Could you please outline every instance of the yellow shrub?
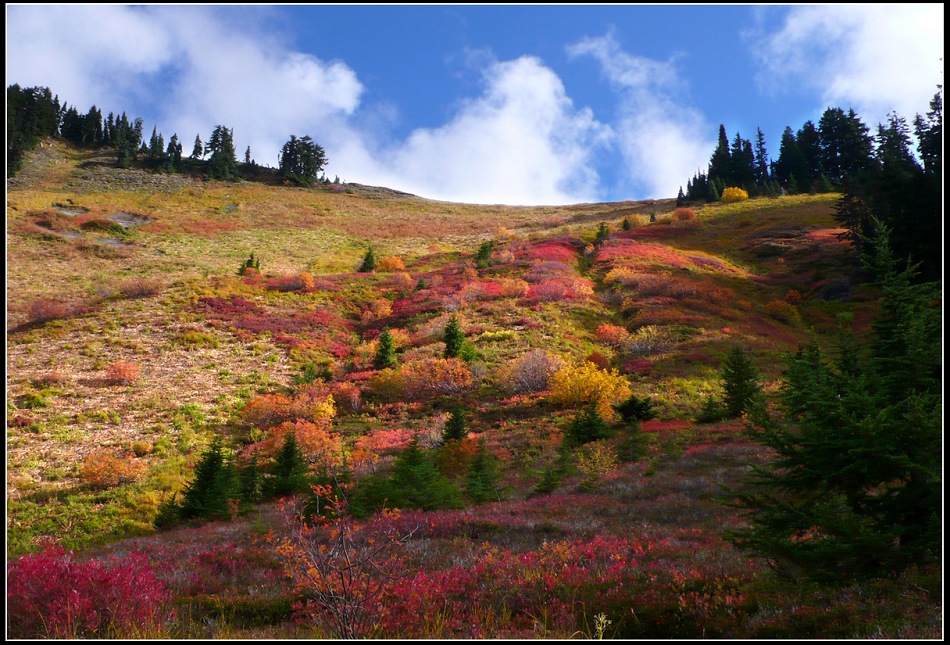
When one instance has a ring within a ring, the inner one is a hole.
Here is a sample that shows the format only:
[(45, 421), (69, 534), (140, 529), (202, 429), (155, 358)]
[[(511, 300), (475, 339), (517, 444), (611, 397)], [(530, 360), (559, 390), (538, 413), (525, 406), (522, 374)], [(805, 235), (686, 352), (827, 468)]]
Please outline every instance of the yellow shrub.
[(628, 380), (615, 370), (605, 371), (588, 362), (575, 366), (568, 366), (559, 370), (552, 376), (550, 386), (551, 392), (550, 397), (553, 402), (567, 405), (582, 404), (596, 401), (598, 412), (603, 420), (612, 421), (617, 416), (612, 406), (622, 402), (630, 397), (632, 393)]
[(767, 314), (774, 319), (784, 322), (790, 325), (797, 326), (801, 324), (801, 317), (799, 312), (795, 305), (785, 300), (779, 300), (775, 299), (767, 303), (765, 309)]
[(376, 272), (389, 272), (404, 271), (405, 269), (404, 261), (398, 256), (389, 256), (379, 260), (376, 266)]
[(735, 187), (728, 187), (723, 190), (721, 197), (721, 202), (730, 203), (747, 200), (749, 196), (747, 191), (741, 188)]

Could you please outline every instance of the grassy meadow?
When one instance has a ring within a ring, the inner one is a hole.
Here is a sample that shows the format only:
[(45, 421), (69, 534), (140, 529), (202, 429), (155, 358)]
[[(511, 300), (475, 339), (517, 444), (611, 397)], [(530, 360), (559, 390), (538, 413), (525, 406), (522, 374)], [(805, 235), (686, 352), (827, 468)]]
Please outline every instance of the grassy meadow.
[[(845, 320), (858, 332), (866, 330), (880, 294), (854, 280), (855, 260), (832, 215), (837, 195), (802, 195), (694, 207), (692, 217), (674, 214), (675, 200), (527, 207), (453, 204), (356, 184), (298, 188), (272, 183), (224, 183), (109, 168), (108, 156), (55, 143), (29, 154), (21, 177), (7, 186), (7, 560), (38, 552), (51, 537), (83, 563), (144, 554), (165, 592), (160, 619), (138, 629), (113, 627), (106, 638), (330, 638), (340, 633), (306, 602), (311, 597), (281, 556), (289, 504), (267, 501), (229, 519), (153, 528), (162, 503), (185, 488), (212, 437), (223, 437), (236, 459), (274, 430), (251, 414), (261, 402), (299, 396), (315, 383), (334, 395), (335, 408), (325, 433), (345, 455), (356, 479), (385, 472), (413, 438), (432, 453), (443, 475), (460, 486), (480, 440), (497, 462), (499, 486), (495, 500), (430, 511), (408, 509), (371, 515), (354, 526), (354, 545), (403, 535), (377, 592), (363, 607), (370, 619), (361, 635), (388, 638), (937, 638), (942, 634), (941, 571), (915, 569), (894, 578), (831, 588), (782, 579), (759, 557), (731, 546), (725, 532), (743, 525), (742, 514), (728, 504), (727, 488), (769, 455), (743, 432), (742, 419), (696, 423), (706, 398), (721, 395), (720, 366), (729, 349), (740, 344), (753, 358), (767, 397), (776, 394), (786, 354), (814, 337), (829, 348)], [(656, 418), (641, 422), (642, 446), (629, 461), (615, 457), (624, 433), (582, 446), (565, 457), (558, 447), (582, 404), (554, 396), (549, 387), (520, 388), (513, 378), (520, 359), (540, 349), (562, 365), (595, 365), (653, 403)], [(431, 373), (445, 350), (442, 333), (452, 315), (460, 322), (472, 353), (461, 373)], [(452, 403), (466, 407), (468, 436), (452, 448), (439, 445)], [(383, 329), (393, 332), (398, 366), (385, 371), (372, 363)], [(379, 261), (374, 272), (356, 271), (370, 247)], [(552, 491), (538, 486), (557, 465), (560, 479)], [(238, 272), (251, 253), (260, 263), (259, 271)], [(476, 251), (491, 241), (489, 262), (476, 263)]]

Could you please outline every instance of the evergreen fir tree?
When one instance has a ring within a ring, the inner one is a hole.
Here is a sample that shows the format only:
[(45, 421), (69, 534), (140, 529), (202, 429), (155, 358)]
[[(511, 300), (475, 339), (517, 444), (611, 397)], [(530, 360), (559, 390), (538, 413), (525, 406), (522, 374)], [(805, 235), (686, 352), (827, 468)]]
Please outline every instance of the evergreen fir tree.
[(581, 445), (591, 442), (611, 437), (613, 433), (598, 411), (596, 401), (592, 401), (581, 411), (575, 417), (567, 427), (565, 433), (565, 441), (570, 445)]
[(750, 410), (761, 389), (758, 380), (758, 373), (751, 359), (742, 347), (737, 345), (732, 347), (728, 353), (723, 365), (721, 374), (724, 394), (724, 402), (726, 414), (730, 417), (739, 417), (745, 412)]
[(199, 134), (196, 137), (194, 144), (192, 153), (190, 158), (194, 160), (201, 160), (204, 156), (204, 147)]
[(484, 439), (480, 439), (476, 453), (472, 457), (466, 477), (464, 490), (467, 497), (475, 503), (481, 503), (493, 501), (500, 501), (500, 494), (498, 486), (499, 476), (497, 468), (497, 459), (487, 450)]
[(359, 272), (374, 272), (376, 265), (376, 259), (372, 247), (368, 248), (358, 269)]
[(239, 175), (233, 139), (233, 131), (219, 124), (214, 130), (205, 148), (205, 152), (210, 154), (207, 170), (208, 177), (215, 179), (227, 181), (237, 179)]
[(756, 467), (738, 494), (739, 505), (748, 511), (749, 528), (731, 534), (736, 545), (755, 549), (786, 570), (831, 583), (846, 583), (865, 576), (893, 575), (912, 565), (939, 562), (942, 549), (942, 495), (941, 460), (942, 376), (940, 287), (938, 283), (915, 284), (914, 266), (900, 270), (888, 246), (886, 227), (881, 229), (873, 245), (878, 250), (867, 270), (880, 279), (883, 294), (881, 313), (874, 323), (872, 341), (864, 354), (852, 337), (839, 344), (838, 356), (830, 361), (815, 343), (789, 357), (781, 391), (781, 416), (775, 419), (759, 408), (750, 435), (776, 452), (778, 458), (763, 467)]
[(396, 364), (395, 352), (392, 335), (387, 327), (379, 334), (377, 349), (375, 353), (373, 364), (376, 369), (384, 369), (394, 367)]
[(445, 343), (444, 358), (459, 358), (462, 351), (465, 337), (457, 317), (453, 315), (449, 321), (445, 328), (443, 338)]
[(450, 415), (443, 430), (442, 443), (445, 444), (452, 440), (460, 441), (466, 438), (468, 434), (466, 414), (464, 408), (460, 405), (454, 405), (450, 411)]
[(258, 465), (257, 459), (257, 455), (254, 455), (249, 463), (238, 471), (238, 476), (239, 484), (238, 489), (240, 502), (239, 509), (242, 513), (248, 512), (252, 507), (263, 499), (263, 475)]
[(624, 422), (631, 423), (655, 418), (656, 414), (653, 407), (653, 401), (648, 397), (641, 398), (635, 395), (631, 395), (628, 399), (613, 407), (620, 415)]
[(305, 492), (309, 487), (307, 475), (307, 462), (299, 446), (294, 431), (289, 431), (286, 436), (281, 448), (276, 457), (272, 473), (273, 479), (270, 488), (272, 494), (276, 496), (285, 496)]
[(195, 469), (194, 479), (183, 491), (180, 513), (181, 519), (200, 518), (216, 518), (227, 517), (230, 513), (230, 501), (237, 497), (237, 484), (233, 467), (225, 456), (221, 439), (216, 436), (209, 447), (202, 455)]

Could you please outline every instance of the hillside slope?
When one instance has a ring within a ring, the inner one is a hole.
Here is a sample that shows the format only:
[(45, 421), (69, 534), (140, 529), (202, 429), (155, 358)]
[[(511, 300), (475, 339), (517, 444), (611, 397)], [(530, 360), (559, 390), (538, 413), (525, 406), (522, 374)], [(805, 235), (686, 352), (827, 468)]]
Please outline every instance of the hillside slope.
[[(594, 632), (594, 614), (609, 617), (614, 637), (775, 636), (797, 624), (794, 602), (815, 612), (801, 635), (861, 637), (887, 620), (888, 635), (933, 629), (928, 611), (915, 624), (897, 607), (875, 605), (872, 595), (835, 597), (826, 613), (815, 597), (754, 585), (767, 566), (727, 545), (721, 532), (743, 520), (716, 500), (763, 452), (742, 436), (740, 420), (700, 424), (694, 421), (708, 397), (720, 394), (719, 367), (729, 349), (739, 344), (753, 356), (767, 394), (775, 390), (784, 354), (814, 335), (827, 343), (845, 315), (862, 331), (875, 308), (875, 292), (856, 281), (854, 260), (832, 217), (835, 195), (786, 197), (696, 208), (694, 217), (674, 215), (674, 200), (537, 207), (480, 206), (439, 202), (358, 184), (304, 189), (242, 182), (230, 184), (110, 168), (107, 156), (52, 143), (29, 154), (21, 177), (7, 184), (7, 433), (8, 558), (39, 549), (47, 536), (92, 554), (142, 550), (158, 564), (183, 617), (166, 636), (315, 637), (328, 634), (319, 621), (305, 628), (289, 622), (297, 592), (278, 581), (274, 546), (261, 537), (283, 522), (272, 503), (260, 505), (247, 518), (155, 532), (151, 525), (162, 503), (191, 480), (193, 467), (213, 436), (224, 437), (239, 458), (274, 439), (274, 424), (251, 413), (268, 401), (334, 394), (330, 436), (342, 447), (357, 478), (384, 471), (413, 437), (440, 457), (441, 470), (460, 486), (479, 439), (498, 461), (504, 493), (497, 502), (451, 510), (406, 512), (399, 521), (420, 526), (390, 602), (428, 602), (406, 590), (413, 572), (444, 592), (444, 612), (419, 626), (398, 621), (394, 610), (380, 613), (380, 634), (431, 637), (552, 637)], [(653, 404), (658, 418), (643, 422), (644, 454), (625, 463), (607, 456), (623, 436), (582, 449), (554, 492), (538, 496), (538, 485), (559, 459), (558, 445), (582, 404), (551, 395), (548, 384), (524, 389), (513, 375), (521, 359), (539, 350), (565, 365), (597, 365)], [(460, 322), (472, 354), (442, 376), (445, 326), (454, 315)], [(453, 454), (438, 447), (451, 408), (459, 404), (467, 410), (469, 436)], [(397, 368), (381, 371), (374, 363), (384, 329), (395, 338)], [(530, 581), (550, 567), (564, 567), (565, 579), (541, 590)], [(375, 273), (355, 271), (370, 247), (379, 261)], [(500, 573), (492, 584), (464, 577), (487, 566)], [(643, 587), (647, 568), (662, 590), (649, 598)], [(630, 560), (640, 573), (616, 571), (610, 563)], [(237, 272), (252, 253), (260, 271)], [(488, 241), (488, 261), (476, 262), (476, 250)], [(609, 591), (623, 581), (631, 596)]]

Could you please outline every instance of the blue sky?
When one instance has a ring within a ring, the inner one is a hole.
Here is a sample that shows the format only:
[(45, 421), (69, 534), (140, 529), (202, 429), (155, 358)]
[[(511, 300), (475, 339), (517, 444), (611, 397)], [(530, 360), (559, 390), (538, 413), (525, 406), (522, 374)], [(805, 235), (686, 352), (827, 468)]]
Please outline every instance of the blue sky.
[(217, 123), (233, 128), (239, 159), (248, 145), (257, 163), (276, 166), (278, 151), (290, 134), (309, 135), (328, 151), (327, 175), (351, 182), (385, 186), (436, 199), (489, 204), (557, 204), (671, 197), (699, 170), (706, 170), (720, 126), (752, 141), (761, 127), (769, 154), (776, 159), (783, 129), (818, 120), (827, 107), (853, 108), (873, 132), (892, 110), (912, 121), (943, 83), (943, 4), (789, 5), (170, 5), (7, 5), (7, 85), (46, 86), (85, 113), (90, 106), (143, 118), (147, 136), (155, 125), (167, 140), (176, 132), (189, 152), (197, 134), (206, 139)]

